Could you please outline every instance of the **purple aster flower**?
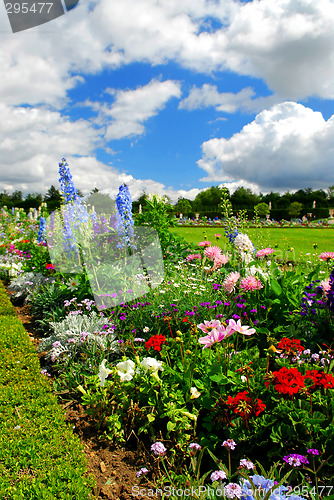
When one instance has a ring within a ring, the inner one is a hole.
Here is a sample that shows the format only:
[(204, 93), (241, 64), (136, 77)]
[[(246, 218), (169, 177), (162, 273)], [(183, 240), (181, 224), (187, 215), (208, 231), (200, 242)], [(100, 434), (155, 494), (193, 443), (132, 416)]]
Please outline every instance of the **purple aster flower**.
[(283, 460), (290, 465), (294, 467), (296, 467), (300, 466), (304, 464), (309, 464), (309, 462), (307, 458), (305, 456), (297, 454), (290, 454), (288, 455), (283, 457)]
[(157, 443), (152, 444), (151, 449), (152, 452), (156, 455), (160, 456), (164, 456), (165, 452), (167, 451), (164, 445), (160, 442), (155, 442)]
[(227, 476), (225, 472), (221, 470), (218, 470), (213, 472), (212, 473), (210, 477), (210, 478), (212, 482), (216, 481), (220, 481), (227, 478)]

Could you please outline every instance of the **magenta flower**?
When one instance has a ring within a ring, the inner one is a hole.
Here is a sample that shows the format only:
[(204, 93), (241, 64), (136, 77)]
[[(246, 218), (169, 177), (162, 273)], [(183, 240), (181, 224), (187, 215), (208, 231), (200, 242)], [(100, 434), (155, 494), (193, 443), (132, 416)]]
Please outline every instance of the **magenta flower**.
[(211, 246), (204, 249), (204, 255), (213, 261), (214, 260), (220, 256), (222, 255), (221, 248), (217, 246)]
[(189, 450), (194, 453), (197, 451), (198, 451), (202, 448), (201, 447), (198, 443), (190, 443), (189, 446)]
[(240, 288), (244, 290), (245, 291), (250, 291), (259, 290), (264, 287), (263, 286), (260, 280), (256, 277), (252, 275), (250, 276), (242, 279), (240, 283)]
[(309, 464), (309, 463), (308, 459), (304, 456), (299, 454), (290, 454), (288, 455), (283, 457), (283, 460), (290, 465), (294, 467), (297, 467), (302, 465), (303, 464)]
[(313, 455), (318, 455), (320, 454), (318, 450), (316, 449), (309, 449), (308, 448), (307, 453)]
[(203, 241), (199, 243), (198, 246), (201, 247), (207, 247), (211, 245), (211, 242), (207, 241)]
[(237, 272), (231, 272), (226, 278), (223, 283), (223, 287), (224, 291), (228, 293), (232, 293), (233, 292), (238, 281), (240, 277), (240, 274)]
[(257, 331), (253, 328), (250, 328), (250, 327), (246, 325), (242, 326), (241, 323), (240, 318), (237, 322), (233, 319), (230, 319), (229, 321), (229, 325), (228, 325), (233, 331), (240, 333), (244, 335), (251, 335), (255, 333)]

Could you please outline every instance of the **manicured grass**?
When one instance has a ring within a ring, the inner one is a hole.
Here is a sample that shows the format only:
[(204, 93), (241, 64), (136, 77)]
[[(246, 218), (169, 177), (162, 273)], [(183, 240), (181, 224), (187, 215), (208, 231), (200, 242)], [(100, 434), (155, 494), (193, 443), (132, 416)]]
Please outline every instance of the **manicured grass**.
[[(334, 251), (334, 230), (331, 228), (305, 228), (301, 227), (283, 228), (264, 228), (247, 228), (246, 231), (256, 248), (271, 247), (275, 249), (275, 253), (277, 257), (283, 260), (317, 260), (318, 255), (322, 252), (329, 251)], [(228, 241), (225, 236), (223, 228), (183, 227), (172, 228), (172, 232), (181, 236), (188, 241), (196, 245), (205, 239), (218, 246), (226, 250)], [(221, 238), (217, 241), (214, 234), (221, 233)], [(312, 246), (317, 243), (316, 249)]]

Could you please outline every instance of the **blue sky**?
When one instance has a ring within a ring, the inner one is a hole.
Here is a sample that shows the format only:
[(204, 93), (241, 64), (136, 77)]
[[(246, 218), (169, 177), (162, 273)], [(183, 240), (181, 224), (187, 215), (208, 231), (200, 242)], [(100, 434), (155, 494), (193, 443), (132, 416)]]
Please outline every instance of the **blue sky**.
[(86, 193), (94, 187), (116, 193), (120, 184), (126, 181), (135, 200), (143, 191), (169, 195), (174, 202), (181, 196), (193, 199), (200, 190), (215, 185), (227, 185), (231, 191), (242, 185), (256, 192), (283, 191), (309, 187), (325, 189), (334, 183), (334, 1), (329, 0), (256, 0), (245, 2), (234, 0), (121, 0), (81, 0), (70, 12), (42, 26), (12, 34), (4, 8), (0, 7), (0, 57), (2, 65), (0, 84), (0, 190), (44, 193), (53, 184), (58, 187), (58, 162), (66, 156), (76, 186)]

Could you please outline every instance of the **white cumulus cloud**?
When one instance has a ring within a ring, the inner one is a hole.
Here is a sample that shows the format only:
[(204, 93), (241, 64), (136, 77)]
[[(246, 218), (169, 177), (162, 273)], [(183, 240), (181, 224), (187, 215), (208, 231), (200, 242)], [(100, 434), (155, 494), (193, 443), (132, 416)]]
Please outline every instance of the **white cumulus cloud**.
[(321, 114), (294, 102), (285, 102), (276, 105), (258, 114), (254, 120), (229, 139), (221, 138), (214, 138), (202, 144), (202, 157), (197, 164), (206, 172), (208, 176), (200, 180), (209, 181), (228, 182), (241, 180), (256, 184), (264, 191), (273, 189), (278, 190), (298, 189), (304, 187), (325, 188), (334, 183), (333, 159), (334, 155), (334, 115), (326, 122)]

